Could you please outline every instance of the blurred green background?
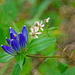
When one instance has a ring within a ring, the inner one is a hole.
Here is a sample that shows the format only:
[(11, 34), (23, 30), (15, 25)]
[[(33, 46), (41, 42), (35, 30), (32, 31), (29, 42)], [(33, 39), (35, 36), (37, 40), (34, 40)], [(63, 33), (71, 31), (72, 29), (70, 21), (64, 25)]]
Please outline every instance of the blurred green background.
[[(38, 20), (38, 21), (43, 20), (49, 17), (50, 17), (49, 26), (50, 27), (59, 27), (60, 31), (62, 31), (64, 33), (66, 32), (68, 34), (74, 33), (74, 31), (72, 31), (73, 28), (75, 24), (75, 1), (73, 0), (0, 0), (0, 45), (2, 44), (6, 44), (7, 45), (5, 38), (8, 37), (9, 37), (9, 27), (13, 27), (15, 31), (15, 28), (14, 24), (16, 24), (16, 27), (21, 31), (23, 25), (26, 25), (29, 33), (29, 30), (30, 26), (34, 24), (34, 22)], [(31, 63), (33, 62), (31, 61), (36, 59), (33, 59), (27, 58), (27, 60), (20, 74), (21, 75), (75, 75), (74, 68), (75, 70), (75, 67), (72, 68), (68, 70), (64, 73), (62, 73), (60, 67), (59, 69), (60, 65), (53, 59), (50, 59), (46, 61), (42, 62), (44, 60), (42, 59), (41, 58), (36, 60), (38, 62), (39, 61), (41, 62), (36, 66), (38, 67), (34, 69), (34, 66), (33, 66), (36, 62)], [(11, 74), (12, 66), (13, 65), (15, 61), (13, 60), (5, 64), (1, 64), (0, 62), (0, 75), (9, 75)], [(53, 50), (55, 51), (50, 54), (50, 55), (54, 55), (53, 54), (56, 50), (56, 48), (54, 44), (53, 46), (48, 49), (52, 49), (46, 53), (44, 52), (39, 52), (44, 55), (49, 54), (47, 53)], [(58, 40), (57, 40), (60, 44), (60, 41), (62, 42), (62, 40)], [(2, 51), (2, 48), (0, 47), (0, 51)], [(67, 73), (70, 71), (72, 71), (72, 73)], [(62, 38), (65, 36), (61, 36)]]

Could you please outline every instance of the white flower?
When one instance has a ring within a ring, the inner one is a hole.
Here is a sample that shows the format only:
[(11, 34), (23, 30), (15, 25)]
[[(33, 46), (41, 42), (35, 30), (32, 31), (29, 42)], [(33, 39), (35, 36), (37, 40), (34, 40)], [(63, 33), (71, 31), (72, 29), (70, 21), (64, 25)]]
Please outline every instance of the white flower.
[(41, 34), (41, 32), (37, 32), (36, 27), (34, 28), (29, 29), (32, 31), (28, 34), (32, 35), (31, 39), (32, 38), (35, 37), (33, 38), (38, 38), (37, 34)]
[(36, 21), (34, 24), (34, 26), (37, 25), (37, 30), (39, 30), (39, 28), (43, 31), (45, 29), (41, 28), (45, 26), (46, 25), (42, 24), (42, 20), (40, 24), (39, 21)]
[(50, 18), (49, 16), (46, 20), (45, 18), (45, 22), (47, 22), (48, 23)]
[(34, 30), (36, 32), (40, 29), (38, 27), (33, 25), (34, 26), (31, 26), (30, 30)]

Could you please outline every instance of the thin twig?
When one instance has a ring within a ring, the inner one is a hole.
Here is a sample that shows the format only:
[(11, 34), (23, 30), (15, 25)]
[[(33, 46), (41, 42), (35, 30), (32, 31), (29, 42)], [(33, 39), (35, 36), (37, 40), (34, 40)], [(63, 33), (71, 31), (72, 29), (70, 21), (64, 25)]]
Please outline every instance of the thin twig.
[(58, 48), (62, 50), (62, 53), (63, 51), (65, 55), (69, 58), (68, 54), (66, 53), (64, 49), (66, 49), (66, 46), (63, 50), (57, 43), (55, 43)]
[(60, 49), (62, 50), (62, 51), (67, 57), (67, 59), (72, 61), (75, 62), (75, 60), (73, 60), (69, 57), (71, 56), (68, 56), (68, 55), (65, 51), (65, 49), (70, 45), (67, 45), (63, 50), (56, 42), (56, 46)]

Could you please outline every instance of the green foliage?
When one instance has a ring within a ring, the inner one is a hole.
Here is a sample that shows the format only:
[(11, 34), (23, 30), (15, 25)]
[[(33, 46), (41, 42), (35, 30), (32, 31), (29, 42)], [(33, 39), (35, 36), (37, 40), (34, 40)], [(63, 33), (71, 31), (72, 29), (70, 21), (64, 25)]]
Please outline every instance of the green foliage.
[(42, 37), (44, 38), (35, 39), (31, 41), (28, 51), (28, 53), (35, 54), (41, 51), (42, 50), (43, 50), (48, 47), (55, 43), (56, 39), (54, 38), (46, 37)]
[[(9, 0), (11, 1), (8, 0), (4, 2), (6, 3), (5, 4), (1, 6), (1, 10), (2, 9), (0, 13), (1, 14), (0, 17), (1, 22), (0, 23), (1, 24), (0, 27), (8, 26), (6, 27), (8, 27), (11, 22), (16, 18), (17, 14), (17, 10), (14, 0)], [(10, 8), (10, 6), (11, 6), (11, 7)], [(14, 12), (15, 12), (15, 13), (14, 14)]]
[(75, 6), (75, 1), (72, 1), (71, 4), (74, 8)]
[(35, 5), (37, 1), (38, 0), (28, 0), (30, 4), (31, 3), (34, 7)]
[(61, 1), (59, 0), (53, 0), (52, 3), (54, 8), (58, 9), (58, 7), (59, 9), (61, 5)]
[(31, 71), (33, 66), (32, 67), (32, 63), (31, 58), (26, 58), (26, 61), (20, 73), (20, 75), (29, 75)]
[(54, 30), (59, 28), (57, 27), (52, 27), (47, 30)]
[[(48, 7), (52, 2), (52, 0), (44, 0), (39, 4), (41, 5), (39, 5), (35, 8), (36, 9), (32, 11), (34, 11), (33, 13), (33, 17), (31, 20), (24, 22), (28, 25), (31, 26), (34, 22), (40, 18), (43, 13)], [(34, 13), (34, 12), (36, 11), (36, 13)]]
[(19, 65), (17, 64), (16, 63), (13, 67), (13, 69), (11, 75), (19, 75), (20, 71), (21, 70)]
[(14, 57), (14, 56), (11, 55), (6, 53), (5, 51), (4, 51), (0, 53), (0, 63), (4, 63), (8, 61)]
[[(43, 20), (44, 19), (48, 17), (50, 17), (49, 26), (50, 27), (58, 27), (60, 25), (61, 21), (61, 19), (58, 13), (58, 12), (51, 10), (48, 11), (43, 14), (42, 15)], [(44, 16), (43, 17), (43, 15), (44, 15)]]
[[(47, 9), (45, 8), (49, 8), (47, 7), (51, 4), (52, 0), (46, 0), (42, 1), (42, 2), (39, 6), (37, 10), (37, 12), (35, 16), (34, 15), (34, 19), (37, 18), (39, 18), (42, 13)], [(39, 11), (40, 9), (40, 13)]]
[(15, 56), (16, 60), (16, 63), (20, 66), (21, 70), (23, 65), (24, 65), (26, 58), (25, 57), (25, 53), (20, 54), (22, 55), (17, 55)]
[(17, 5), (20, 9), (22, 5), (26, 0), (17, 0)]
[(18, 34), (19, 31), (15, 23), (13, 21), (13, 28)]
[(41, 75), (59, 75), (60, 73), (58, 69), (58, 64), (54, 59), (50, 58), (50, 59), (46, 61), (46, 62), (41, 64), (39, 67), (39, 71)]
[(61, 75), (75, 75), (75, 67), (73, 67), (68, 69), (67, 68), (66, 72), (62, 73)]
[[(3, 28), (0, 28), (0, 35), (1, 33), (0, 38), (0, 45), (3, 43), (5, 43), (5, 39), (4, 35)], [(1, 50), (1, 46), (0, 48)]]
[(10, 61), (8, 62), (4, 65), (5, 66), (1, 68), (0, 71), (0, 75), (3, 75), (5, 72), (6, 74), (6, 72), (8, 69), (11, 63)]
[(75, 52), (75, 51), (74, 49), (71, 53), (71, 56), (69, 57), (73, 57), (72, 56)]
[(59, 65), (59, 69), (61, 73), (65, 72), (67, 70), (68, 66), (68, 65), (64, 63), (60, 63)]
[[(23, 26), (24, 25), (26, 24), (24, 24), (25, 20), (24, 18), (20, 19), (19, 21), (15, 22), (16, 27), (21, 31)], [(13, 26), (14, 28), (14, 25)]]
[[(40, 55), (41, 54), (45, 56), (53, 56), (56, 51), (56, 47), (54, 43), (53, 45), (49, 46), (49, 47), (42, 51), (40, 51)], [(47, 58), (43, 61), (45, 62), (52, 59), (48, 58)]]
[(17, 12), (18, 14), (17, 10), (18, 11), (16, 6), (14, 0), (5, 0), (4, 4), (0, 5), (0, 35), (1, 33), (0, 37), (1, 39), (0, 40), (0, 44), (6, 43), (5, 42), (5, 38), (3, 38), (7, 36), (8, 38), (8, 29), (10, 25), (10, 24), (17, 16)]

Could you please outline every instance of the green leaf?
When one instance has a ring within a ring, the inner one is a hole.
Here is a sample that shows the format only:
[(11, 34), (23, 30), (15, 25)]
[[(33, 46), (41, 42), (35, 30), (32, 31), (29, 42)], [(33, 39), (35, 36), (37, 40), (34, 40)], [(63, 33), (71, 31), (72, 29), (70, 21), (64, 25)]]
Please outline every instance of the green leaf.
[(26, 61), (20, 73), (20, 75), (29, 75), (31, 73), (32, 67), (32, 59), (30, 58), (26, 58)]
[(13, 27), (16, 32), (19, 33), (19, 31), (15, 23), (13, 21)]
[(68, 65), (64, 63), (60, 63), (59, 68), (60, 72), (62, 73), (66, 71), (68, 67)]
[(73, 67), (68, 69), (63, 73), (60, 75), (75, 75), (75, 67)]
[(11, 55), (6, 53), (6, 51), (5, 53), (4, 51), (0, 53), (0, 63), (4, 63), (8, 61), (14, 57), (14, 56)]
[(58, 27), (52, 27), (47, 30), (54, 30), (60, 28)]
[(24, 65), (25, 61), (25, 53), (24, 53), (20, 55), (16, 55), (15, 57), (16, 59), (16, 63), (20, 66), (21, 70), (23, 65)]
[(13, 69), (11, 75), (19, 75), (21, 69), (20, 68), (18, 64), (15, 64), (13, 67)]
[(28, 52), (29, 53), (35, 54), (41, 51), (42, 50), (43, 50), (48, 47), (55, 43), (56, 39), (55, 38), (47, 37), (43, 37), (45, 38), (40, 38), (32, 40), (29, 47)]
[(75, 52), (75, 51), (74, 49), (71, 53), (71, 56), (69, 57), (73, 57), (72, 56)]
[(41, 65), (38, 67), (38, 71), (39, 71), (41, 75), (59, 75), (58, 64), (52, 57), (49, 61), (48, 59), (46, 63), (39, 64)]

